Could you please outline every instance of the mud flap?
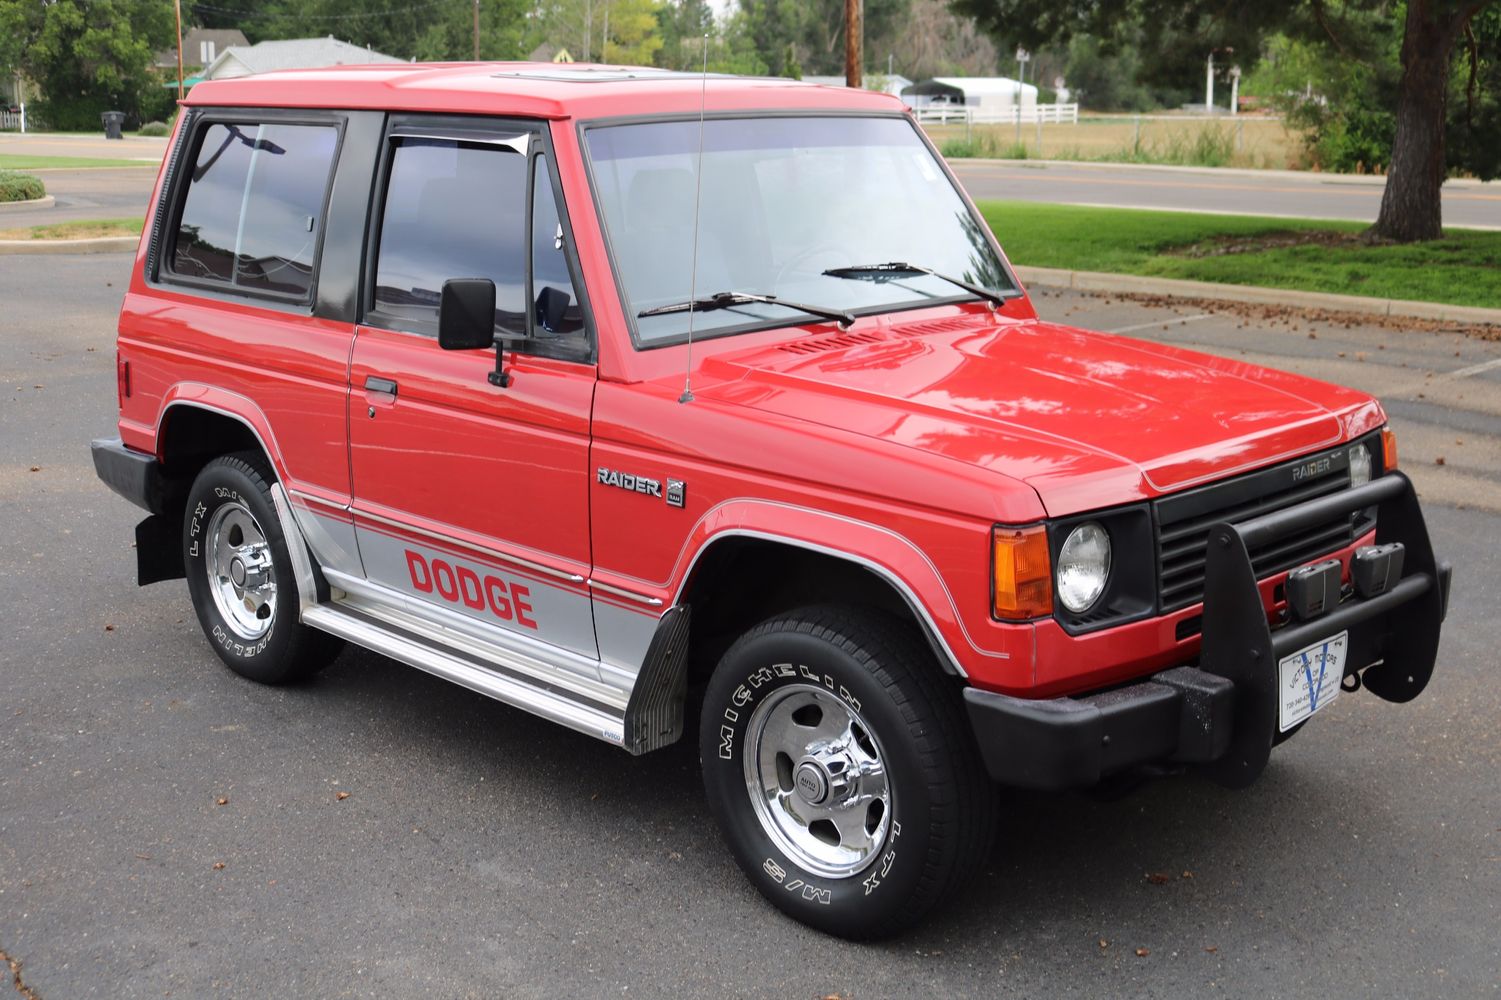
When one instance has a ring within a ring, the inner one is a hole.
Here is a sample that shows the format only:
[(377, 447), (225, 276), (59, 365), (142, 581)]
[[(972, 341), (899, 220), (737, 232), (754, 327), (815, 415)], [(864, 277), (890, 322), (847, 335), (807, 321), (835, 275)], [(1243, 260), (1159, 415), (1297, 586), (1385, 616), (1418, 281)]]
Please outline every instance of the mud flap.
[(186, 574), (183, 560), (180, 513), (176, 515), (162, 514), (151, 515), (137, 524), (135, 530), (138, 585), (143, 586), (158, 582), (184, 578)]

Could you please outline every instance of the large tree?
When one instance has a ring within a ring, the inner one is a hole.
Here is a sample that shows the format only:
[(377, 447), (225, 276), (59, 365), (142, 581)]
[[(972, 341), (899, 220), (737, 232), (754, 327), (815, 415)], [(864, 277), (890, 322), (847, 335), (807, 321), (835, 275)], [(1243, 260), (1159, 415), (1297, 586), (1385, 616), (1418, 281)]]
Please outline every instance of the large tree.
[(152, 71), (153, 52), (174, 46), (172, 7), (149, 0), (0, 0), (0, 65), (14, 66), (41, 89), (40, 116), (53, 128), (98, 130), (102, 110), (120, 110), (136, 121), (170, 110), (167, 94)]
[[(1201, 68), (1209, 52), (1219, 51), (1245, 65), (1252, 62), (1270, 33), (1281, 32), (1327, 45), (1333, 58), (1364, 59), (1346, 33), (1349, 25), (1371, 17), (1401, 20), (1400, 73), (1395, 93), (1395, 127), (1383, 200), (1371, 237), (1402, 242), (1441, 238), (1441, 186), (1451, 166), (1447, 143), (1451, 75), (1457, 61), (1472, 68), (1465, 100), (1473, 108), (1482, 78), (1476, 23), (1489, 17), (1501, 0), (1265, 0), (1255, 3), (1226, 3), (1222, 0), (1126, 0), (1107, 4), (1092, 0), (952, 0), (953, 8), (974, 17), (995, 34), (1035, 47), (1086, 34), (1109, 40), (1136, 31), (1144, 41), (1143, 65), (1150, 72), (1184, 75), (1196, 61)], [(1501, 163), (1468, 162), (1463, 166), (1486, 177), (1501, 168)]]

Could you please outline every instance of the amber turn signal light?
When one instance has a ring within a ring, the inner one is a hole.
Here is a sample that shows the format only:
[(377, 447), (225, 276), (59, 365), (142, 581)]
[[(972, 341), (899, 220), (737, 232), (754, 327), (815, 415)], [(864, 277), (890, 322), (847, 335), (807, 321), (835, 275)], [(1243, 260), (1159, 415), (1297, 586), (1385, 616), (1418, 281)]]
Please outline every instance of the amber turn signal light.
[(1395, 433), (1388, 427), (1382, 427), (1381, 434), (1383, 458), (1382, 472), (1390, 472), (1397, 468), (1398, 462), (1398, 454)]
[(993, 530), (993, 611), (997, 618), (1015, 620), (1046, 616), (1052, 613), (1052, 578), (1048, 541), (1045, 526), (1037, 525), (1018, 528), (998, 526)]

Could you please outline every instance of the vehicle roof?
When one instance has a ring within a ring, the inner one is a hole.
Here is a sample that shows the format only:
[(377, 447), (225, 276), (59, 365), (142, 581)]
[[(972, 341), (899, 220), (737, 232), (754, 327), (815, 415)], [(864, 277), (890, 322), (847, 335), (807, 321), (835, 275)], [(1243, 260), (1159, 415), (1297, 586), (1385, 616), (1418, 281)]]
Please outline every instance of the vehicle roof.
[(757, 78), (678, 72), (650, 68), (588, 64), (495, 62), (491, 63), (417, 63), (343, 66), (267, 73), (227, 80), (205, 80), (194, 87), (184, 102), (191, 106), (239, 106), (392, 110), (478, 114), (504, 114), (549, 118), (592, 118), (698, 112), (701, 104), (709, 113), (766, 110), (809, 110), (903, 112), (901, 100), (879, 92), (810, 84), (779, 78)]

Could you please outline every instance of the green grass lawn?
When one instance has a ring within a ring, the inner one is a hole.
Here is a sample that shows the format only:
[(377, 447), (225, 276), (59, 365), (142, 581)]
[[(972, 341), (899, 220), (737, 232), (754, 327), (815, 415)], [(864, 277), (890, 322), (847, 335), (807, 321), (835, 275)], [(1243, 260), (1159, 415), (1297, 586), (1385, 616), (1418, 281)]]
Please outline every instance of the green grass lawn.
[(1367, 227), (1360, 223), (1228, 216), (984, 200), (978, 206), (1010, 258), (1015, 264), (1412, 300), (1501, 308), (1501, 232), (1449, 229), (1445, 240), (1405, 245), (1365, 245), (1353, 237)]
[(116, 158), (118, 159), (59, 156), (41, 156), (25, 154), (0, 154), (0, 169), (27, 170), (58, 168), (155, 167), (159, 164), (155, 161)]
[(0, 239), (11, 240), (38, 240), (81, 239), (120, 236), (139, 236), (143, 225), (143, 218), (132, 218), (78, 221), (28, 227), (7, 229), (0, 228)]

